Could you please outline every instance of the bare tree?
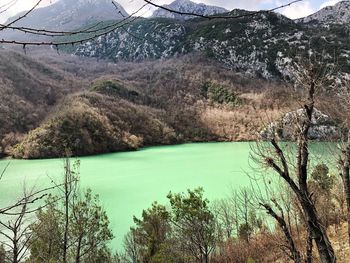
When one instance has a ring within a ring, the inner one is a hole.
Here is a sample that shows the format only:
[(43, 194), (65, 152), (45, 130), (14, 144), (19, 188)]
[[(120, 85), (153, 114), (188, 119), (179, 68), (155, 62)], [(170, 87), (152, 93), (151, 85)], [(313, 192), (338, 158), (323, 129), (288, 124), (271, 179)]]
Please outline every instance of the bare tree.
[(126, 262), (129, 263), (138, 263), (140, 260), (140, 249), (135, 240), (135, 235), (130, 231), (124, 238), (124, 247), (125, 253), (124, 257)]
[[(282, 208), (276, 203), (278, 202), (274, 202), (280, 211), (281, 215), (278, 215), (273, 209), (270, 205), (262, 203), (261, 204), (266, 210), (268, 214), (274, 218), (277, 222), (283, 233), (287, 242), (286, 248), (289, 250), (290, 253), (285, 253), (296, 263), (301, 263), (302, 261), (301, 254), (298, 250), (296, 246), (295, 242), (290, 231), (290, 229), (287, 225)], [(282, 248), (285, 248), (283, 245)]]
[(234, 206), (230, 201), (229, 199), (224, 199), (218, 201), (214, 203), (213, 208), (214, 213), (216, 217), (218, 235), (220, 240), (228, 240), (234, 236), (234, 231), (236, 223), (235, 213)]
[(350, 96), (350, 81), (345, 81), (342, 86), (341, 92), (339, 94), (340, 100), (339, 100), (342, 112), (343, 112), (345, 135), (345, 143), (341, 145), (340, 149), (340, 153), (338, 158), (338, 162), (340, 173), (342, 181), (346, 204), (346, 218), (348, 225), (348, 241), (350, 246), (350, 124), (350, 119), (348, 115), (348, 112), (350, 108), (349, 100)]
[[(326, 84), (330, 77), (327, 66), (321, 65), (319, 63), (310, 61), (305, 65), (295, 65), (295, 78), (296, 84), (305, 89), (306, 93), (302, 113), (295, 124), (297, 142), (295, 163), (291, 163), (287, 156), (286, 152), (282, 146), (273, 138), (270, 142), (271, 151), (266, 147), (257, 151), (257, 155), (263, 163), (276, 172), (279, 176), (288, 186), (293, 192), (296, 197), (301, 208), (301, 211), (307, 223), (307, 228), (310, 233), (310, 237), (315, 241), (318, 251), (320, 259), (322, 263), (331, 263), (336, 262), (336, 257), (332, 246), (330, 242), (325, 228), (322, 223), (316, 210), (315, 204), (310, 191), (308, 183), (310, 154), (309, 149), (309, 132), (312, 124), (312, 120), (315, 109), (315, 100), (316, 92)], [(263, 206), (267, 209), (268, 213), (274, 217), (284, 228), (285, 222), (282, 222), (275, 212), (270, 210), (271, 206), (265, 203)], [(294, 179), (293, 170), (295, 174), (296, 179)]]
[(62, 255), (62, 259), (64, 263), (68, 263), (68, 251), (70, 246), (69, 242), (70, 222), (70, 209), (74, 204), (74, 200), (76, 196), (77, 190), (77, 174), (74, 168), (72, 171), (71, 166), (72, 168), (69, 158), (65, 158), (64, 170), (63, 187), (58, 189), (62, 190), (61, 191), (61, 197), (63, 201), (64, 211), (64, 229), (63, 234)]
[[(8, 248), (7, 251), (8, 251), (6, 256), (9, 262), (14, 263), (19, 263), (23, 261), (27, 255), (28, 246), (31, 234), (30, 233), (30, 225), (27, 221), (28, 213), (28, 203), (26, 202), (19, 208), (18, 215), (12, 217), (6, 222), (0, 221), (0, 225), (5, 229), (0, 231), (0, 235), (4, 236), (6, 240), (1, 242), (4, 246)], [(25, 193), (25, 199), (28, 200), (28, 199)]]

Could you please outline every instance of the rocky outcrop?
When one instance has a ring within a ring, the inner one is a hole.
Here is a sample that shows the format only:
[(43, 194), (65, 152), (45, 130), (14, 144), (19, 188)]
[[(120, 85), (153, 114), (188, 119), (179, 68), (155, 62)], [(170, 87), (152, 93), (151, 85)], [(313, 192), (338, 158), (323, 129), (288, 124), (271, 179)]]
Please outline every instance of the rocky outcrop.
[(322, 25), (324, 26), (332, 24), (341, 24), (348, 25), (350, 22), (350, 1), (342, 1), (332, 6), (328, 6), (313, 14), (304, 18), (303, 18), (296, 20), (297, 22), (302, 23), (311, 23), (317, 25)]
[[(110, 0), (77, 0), (73, 1), (69, 0), (60, 0), (51, 2), (54, 3), (48, 6), (36, 9), (27, 16), (19, 21), (14, 25), (18, 26), (60, 31), (69, 31), (86, 27), (101, 21), (115, 20), (122, 19), (128, 16), (128, 14), (122, 6), (115, 1), (114, 2), (114, 6)], [(30, 41), (36, 41), (44, 39), (43, 37), (35, 34), (29, 34), (11, 30), (3, 30), (0, 34), (0, 38), (15, 40)], [(14, 20), (18, 17), (24, 14), (24, 11), (11, 18), (6, 23)]]
[[(225, 8), (215, 6), (211, 6), (200, 3), (198, 4), (193, 2), (189, 0), (177, 0), (168, 5), (163, 6), (166, 7), (172, 10), (174, 10), (187, 13), (193, 13), (201, 15), (204, 15), (208, 16), (228, 12), (228, 10), (224, 9)], [(171, 18), (179, 20), (185, 20), (190, 19), (195, 17), (193, 16), (187, 16), (170, 12), (166, 10), (160, 8), (156, 10), (155, 10), (152, 16), (152, 17), (156, 17)]]
[(349, 37), (345, 25), (337, 25), (337, 29), (312, 27), (307, 24), (299, 24), (279, 14), (274, 13), (262, 14), (252, 17), (246, 16), (250, 12), (242, 10), (232, 10), (229, 15), (242, 17), (238, 19), (221, 20), (193, 19), (182, 21), (173, 19), (155, 18), (139, 19), (106, 35), (76, 46), (71, 52), (78, 56), (93, 57), (110, 60), (114, 62), (125, 61), (137, 61), (170, 58), (193, 53), (203, 53), (206, 57), (217, 60), (223, 66), (233, 70), (243, 72), (247, 75), (256, 76), (268, 79), (288, 78), (291, 73), (289, 66), (293, 64), (298, 56), (307, 56), (313, 54), (324, 57), (324, 63), (334, 63), (334, 50), (337, 50), (337, 68), (340, 74), (349, 73), (350, 53), (350, 46)]
[[(282, 118), (275, 122), (270, 123), (260, 134), (261, 138), (265, 140), (276, 138), (283, 140), (296, 140), (296, 133), (299, 126), (303, 121), (306, 117), (304, 109), (300, 109), (295, 111), (285, 114)], [(316, 109), (312, 117), (312, 125), (309, 131), (309, 138), (312, 140), (326, 141), (333, 140), (340, 138), (341, 134), (340, 129), (336, 123), (327, 115)]]

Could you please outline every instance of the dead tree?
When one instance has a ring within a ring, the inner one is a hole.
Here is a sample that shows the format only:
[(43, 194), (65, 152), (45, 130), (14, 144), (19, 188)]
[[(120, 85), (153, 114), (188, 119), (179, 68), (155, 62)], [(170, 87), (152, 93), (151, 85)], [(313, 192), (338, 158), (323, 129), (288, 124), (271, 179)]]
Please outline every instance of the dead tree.
[[(65, 172), (64, 174), (63, 187), (61, 188), (62, 194), (61, 199), (62, 197), (64, 208), (64, 226), (63, 237), (62, 254), (63, 262), (66, 263), (68, 262), (68, 251), (70, 246), (69, 242), (70, 220), (69, 221), (71, 207), (73, 206), (77, 191), (77, 180), (77, 174), (74, 168), (72, 171), (69, 158), (66, 157), (64, 167)], [(74, 165), (80, 165), (79, 164)]]
[[(0, 241), (4, 248), (6, 253), (7, 260), (12, 263), (20, 263), (25, 259), (31, 238), (30, 223), (30, 216), (44, 207), (46, 204), (41, 203), (44, 198), (48, 196), (51, 191), (56, 190), (62, 190), (66, 193), (65, 189), (67, 189), (68, 196), (71, 197), (71, 192), (73, 192), (76, 187), (77, 181), (75, 171), (71, 171), (69, 160), (66, 160), (65, 167), (65, 179), (63, 183), (47, 187), (36, 191), (34, 190), (28, 191), (24, 190), (23, 197), (4, 207), (0, 208), (0, 225), (2, 228), (0, 231), (0, 235), (5, 239)], [(10, 164), (9, 162), (0, 174), (0, 180), (1, 180)], [(68, 244), (68, 233), (66, 245)]]
[[(307, 224), (307, 228), (310, 232), (310, 238), (314, 240), (322, 263), (331, 263), (336, 262), (336, 256), (325, 229), (319, 217), (312, 197), (312, 193), (309, 192), (308, 181), (309, 172), (308, 169), (310, 157), (309, 148), (309, 132), (311, 127), (315, 104), (315, 95), (318, 88), (319, 90), (329, 77), (326, 66), (320, 70), (320, 64), (317, 63), (313, 64), (310, 62), (305, 66), (296, 65), (295, 70), (296, 74), (295, 78), (296, 82), (306, 90), (306, 98), (303, 104), (303, 113), (297, 121), (296, 125), (296, 144), (295, 163), (291, 164), (283, 147), (274, 138), (270, 142), (271, 151), (259, 149), (258, 156), (262, 162), (278, 174), (281, 179), (285, 182), (295, 195)], [(294, 169), (296, 178), (294, 179), (293, 170)], [(309, 241), (309, 247), (311, 242)]]
[(350, 133), (348, 138), (347, 143), (344, 150), (343, 149), (342, 156), (343, 158), (340, 159), (341, 171), (341, 177), (343, 182), (343, 186), (346, 202), (346, 206), (347, 210), (346, 213), (346, 217), (348, 225), (348, 241), (350, 246)]
[(287, 242), (287, 246), (286, 246), (290, 253), (285, 253), (296, 263), (302, 263), (302, 260), (300, 252), (297, 249), (293, 238), (289, 228), (284, 217), (283, 212), (281, 212), (281, 215), (278, 215), (273, 209), (270, 205), (261, 203), (261, 207), (262, 206), (266, 209), (267, 213), (275, 219), (282, 231), (284, 235)]
[(344, 130), (346, 130), (345, 143), (341, 148), (341, 150), (338, 159), (339, 170), (343, 185), (343, 189), (345, 197), (346, 209), (346, 218), (348, 225), (348, 242), (350, 246), (350, 124), (350, 119), (347, 113), (350, 109), (349, 99), (350, 97), (350, 82), (344, 82), (340, 94), (340, 109), (343, 113), (344, 125), (345, 125)]
[[(0, 224), (3, 229), (0, 233), (0, 235), (4, 237), (4, 241), (1, 242), (7, 252), (6, 255), (7, 261), (13, 263), (19, 263), (23, 261), (27, 255), (28, 248), (31, 234), (30, 233), (30, 225), (28, 221), (27, 223), (29, 208), (29, 202), (24, 202), (15, 216), (11, 216), (11, 219), (6, 222), (0, 221)], [(27, 196), (24, 198), (29, 201)]]

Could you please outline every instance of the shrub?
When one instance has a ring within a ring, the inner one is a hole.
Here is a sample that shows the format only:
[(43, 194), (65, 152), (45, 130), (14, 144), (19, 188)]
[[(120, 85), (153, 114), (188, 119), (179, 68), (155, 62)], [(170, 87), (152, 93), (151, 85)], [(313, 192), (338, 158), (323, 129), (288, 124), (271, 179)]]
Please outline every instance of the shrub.
[(206, 92), (206, 96), (205, 97), (216, 103), (223, 104), (228, 104), (234, 106), (235, 106), (240, 103), (240, 100), (234, 91), (230, 90), (227, 88), (221, 85), (214, 83), (208, 82), (210, 83), (205, 83), (202, 88), (202, 93)]

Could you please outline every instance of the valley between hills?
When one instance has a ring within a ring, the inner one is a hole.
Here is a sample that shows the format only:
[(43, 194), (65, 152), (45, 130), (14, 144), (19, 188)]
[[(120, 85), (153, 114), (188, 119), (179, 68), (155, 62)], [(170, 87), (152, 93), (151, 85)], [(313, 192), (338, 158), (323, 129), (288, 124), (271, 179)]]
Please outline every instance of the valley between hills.
[[(26, 159), (59, 157), (66, 154), (78, 156), (121, 151), (135, 150), (145, 146), (175, 144), (187, 142), (226, 141), (253, 141), (261, 131), (284, 114), (300, 107), (296, 104), (301, 95), (286, 83), (293, 77), (292, 67), (298, 58), (311, 54), (336, 67), (334, 78), (340, 80), (348, 77), (350, 49), (347, 12), (349, 5), (348, 1), (341, 2), (330, 9), (326, 8), (305, 19), (292, 20), (277, 13), (259, 14), (252, 18), (246, 17), (247, 11), (236, 9), (230, 12), (223, 9), (177, 0), (169, 7), (181, 10), (195, 10), (209, 15), (223, 12), (227, 15), (243, 16), (235, 21), (196, 19), (185, 17), (168, 17), (166, 13), (157, 12), (150, 18), (139, 18), (101, 37), (73, 46), (63, 46), (56, 52), (54, 47), (23, 50), (4, 47), (0, 52), (0, 91), (1, 95), (0, 126), (0, 155)], [(44, 13), (50, 14), (51, 20), (47, 20), (45, 27), (53, 27), (59, 17), (70, 17), (69, 23), (61, 29), (67, 30), (92, 24), (94, 28), (110, 28), (112, 14), (108, 10), (109, 2), (79, 1), (72, 6), (73, 14), (66, 11), (67, 0), (61, 0), (50, 6), (37, 9), (27, 18), (21, 21), (21, 25), (38, 24)], [(320, 100), (320, 110), (336, 122), (341, 121), (342, 115), (330, 107), (321, 107), (330, 104), (335, 93), (327, 91)], [(9, 35), (11, 31), (5, 31), (2, 37), (28, 38), (28, 34)], [(93, 25), (93, 19), (99, 20), (102, 13), (109, 20)], [(122, 6), (117, 5), (121, 15), (128, 15)], [(64, 37), (65, 41), (79, 38), (79, 36)], [(73, 17), (80, 17), (81, 21), (75, 21)]]
[(176, 144), (187, 142), (224, 141), (245, 141), (254, 139), (257, 135), (256, 131), (262, 129), (270, 120), (274, 120), (287, 110), (293, 108), (293, 100), (289, 99), (292, 95), (282, 82), (273, 82), (255, 78), (251, 79), (239, 73), (222, 67), (217, 62), (198, 55), (191, 55), (159, 61), (129, 62), (115, 64), (87, 58), (78, 58), (46, 51), (50, 56), (37, 53), (29, 56), (13, 51), (4, 50), (0, 52), (2, 68), (1, 103), (1, 144), (2, 154), (22, 158), (39, 158), (60, 157), (68, 148), (73, 155), (88, 155), (118, 151), (135, 150), (143, 146)]
[(208, 5), (209, 0), (178, 0), (156, 4), (156, 0), (115, 1), (105, 0), (40, 0), (27, 11), (21, 5), (30, 1), (11, 0), (0, 7), (0, 65), (0, 263), (311, 263), (348, 263), (350, 249), (350, 1), (301, 0), (293, 1), (237, 1), (242, 5), (230, 4), (225, 0), (216, 0), (219, 6)]

